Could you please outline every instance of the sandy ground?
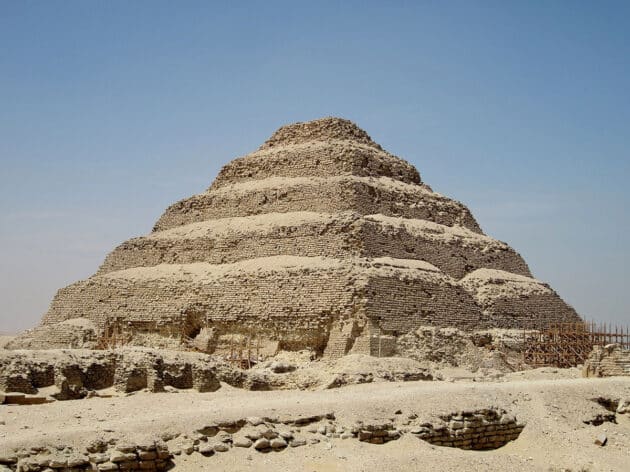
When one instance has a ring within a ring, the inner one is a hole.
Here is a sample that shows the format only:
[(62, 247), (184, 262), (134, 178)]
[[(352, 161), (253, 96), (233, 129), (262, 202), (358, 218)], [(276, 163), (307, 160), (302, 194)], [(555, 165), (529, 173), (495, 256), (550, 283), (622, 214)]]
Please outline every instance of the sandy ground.
[[(334, 412), (337, 423), (351, 425), (357, 420), (396, 418), (395, 411), (402, 410), (402, 417), (414, 412), (421, 419), (464, 409), (494, 407), (504, 408), (527, 425), (518, 439), (497, 450), (481, 452), (433, 446), (406, 433), (401, 439), (381, 445), (363, 443), (353, 439), (322, 438), (322, 443), (263, 454), (251, 449), (234, 448), (207, 458), (198, 454), (175, 456), (176, 470), (188, 471), (207, 470), (295, 470), (316, 471), (421, 470), (602, 471), (630, 471), (630, 416), (617, 414), (617, 424), (606, 422), (599, 426), (588, 425), (583, 422), (608, 411), (590, 399), (597, 397), (630, 398), (630, 378), (582, 379), (562, 371), (546, 369), (512, 376), (499, 382), (426, 382), (380, 383), (357, 385), (332, 390), (251, 392), (225, 386), (213, 393), (184, 392), (156, 394), (141, 392), (124, 397), (96, 398), (28, 406), (0, 405), (0, 448), (46, 444), (81, 445), (96, 437), (131, 438), (168, 431), (181, 433), (189, 432), (221, 419), (237, 419), (252, 416), (296, 416)], [(608, 444), (602, 448), (593, 441), (601, 434), (607, 434)]]

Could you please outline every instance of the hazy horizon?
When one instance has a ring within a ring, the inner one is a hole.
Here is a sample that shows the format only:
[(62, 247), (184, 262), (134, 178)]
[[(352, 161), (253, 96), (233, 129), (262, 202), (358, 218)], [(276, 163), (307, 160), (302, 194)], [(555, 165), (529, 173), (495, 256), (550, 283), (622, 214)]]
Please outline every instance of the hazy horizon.
[(625, 288), (630, 272), (628, 233), (630, 229), (630, 33), (627, 27), (630, 3), (536, 2), (521, 3), (485, 2), (414, 3), (344, 2), (239, 4), (196, 2), (67, 2), (3, 3), (0, 8), (0, 159), (3, 167), (0, 176), (0, 332), (12, 332), (34, 326), (44, 314), (57, 289), (93, 274), (110, 250), (131, 237), (148, 233), (166, 206), (207, 188), (222, 165), (255, 149), (281, 125), (332, 115), (353, 120), (385, 149), (411, 162), (431, 188), (468, 206), (486, 234), (508, 243), (525, 258), (535, 277), (548, 283), (586, 319), (629, 324), (630, 291)]

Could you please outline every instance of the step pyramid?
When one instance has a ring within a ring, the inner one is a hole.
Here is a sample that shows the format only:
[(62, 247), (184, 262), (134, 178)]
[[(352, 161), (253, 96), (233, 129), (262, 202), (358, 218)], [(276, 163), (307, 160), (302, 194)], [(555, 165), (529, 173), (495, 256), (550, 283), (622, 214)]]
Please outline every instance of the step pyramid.
[(412, 165), (384, 150), (352, 122), (335, 117), (280, 127), (257, 151), (226, 164), (208, 190), (171, 205), (158, 220), (150, 234), (124, 242), (110, 253), (94, 276), (59, 290), (39, 326), (22, 334), (9, 347), (46, 348), (59, 339), (93, 339), (85, 334), (66, 332), (92, 326), (96, 339), (124, 335), (129, 342), (178, 348), (190, 343), (207, 352), (224, 352), (237, 336), (270, 351), (308, 349), (329, 357), (350, 353), (396, 353), (396, 337), (426, 325), (473, 330), (491, 328), (529, 328), (552, 322), (579, 322), (579, 316), (548, 285), (533, 278), (523, 258), (508, 245), (485, 235), (467, 207), (430, 189)]

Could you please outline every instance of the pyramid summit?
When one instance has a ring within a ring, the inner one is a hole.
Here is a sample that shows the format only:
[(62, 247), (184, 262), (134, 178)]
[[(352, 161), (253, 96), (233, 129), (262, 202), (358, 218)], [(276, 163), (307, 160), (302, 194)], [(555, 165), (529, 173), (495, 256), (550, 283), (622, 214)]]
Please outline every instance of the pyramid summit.
[(368, 134), (354, 123), (348, 120), (332, 117), (329, 117), (307, 122), (300, 122), (284, 126), (278, 129), (259, 149), (264, 149), (276, 146), (281, 146), (293, 144), (299, 144), (311, 141), (319, 141), (342, 140), (351, 141), (381, 149), (379, 145), (374, 142)]
[(39, 326), (18, 336), (8, 348), (90, 347), (116, 336), (132, 344), (178, 348), (191, 347), (210, 353), (226, 353), (235, 337), (257, 343), (265, 352), (310, 349), (320, 356), (337, 357), (350, 353), (396, 355), (398, 337), (424, 326), (453, 327), (468, 330), (539, 327), (551, 322), (573, 322), (581, 319), (548, 285), (533, 278), (523, 258), (505, 243), (485, 235), (467, 207), (431, 190), (410, 163), (385, 151), (354, 123), (338, 117), (282, 126), (257, 151), (227, 163), (207, 190), (169, 206), (147, 236), (130, 239), (111, 251), (94, 276), (59, 290)]

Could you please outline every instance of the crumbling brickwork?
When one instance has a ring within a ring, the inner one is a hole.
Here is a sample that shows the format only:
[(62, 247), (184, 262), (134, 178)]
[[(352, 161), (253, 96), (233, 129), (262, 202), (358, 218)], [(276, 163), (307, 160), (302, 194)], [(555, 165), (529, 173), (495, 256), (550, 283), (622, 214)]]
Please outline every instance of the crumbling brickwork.
[(517, 422), (515, 418), (502, 411), (490, 409), (467, 411), (446, 415), (441, 418), (442, 424), (438, 426), (428, 423), (411, 431), (416, 436), (434, 445), (459, 448), (467, 450), (487, 450), (496, 449), (518, 438), (525, 425)]
[[(421, 181), (419, 172), (407, 162), (386, 152), (358, 127), (345, 119), (329, 118), (282, 127), (255, 152), (226, 164), (208, 190), (169, 206), (148, 235), (122, 243), (106, 259), (96, 275), (59, 290), (40, 326), (15, 339), (8, 347), (43, 348), (48, 334), (65, 346), (90, 341), (79, 318), (90, 324), (99, 341), (117, 334), (137, 343), (156, 343), (156, 336), (172, 347), (188, 342), (209, 351), (227, 350), (233, 335), (249, 341), (254, 338), (267, 349), (311, 349), (322, 356), (339, 357), (349, 352), (382, 355), (395, 354), (398, 337), (424, 325), (468, 329), (527, 327), (547, 321), (574, 321), (580, 317), (547, 286), (533, 278), (524, 260), (509, 245), (486, 236), (465, 205), (433, 191)], [(190, 376), (175, 366), (164, 374), (175, 383)], [(153, 382), (149, 376), (140, 383)]]

